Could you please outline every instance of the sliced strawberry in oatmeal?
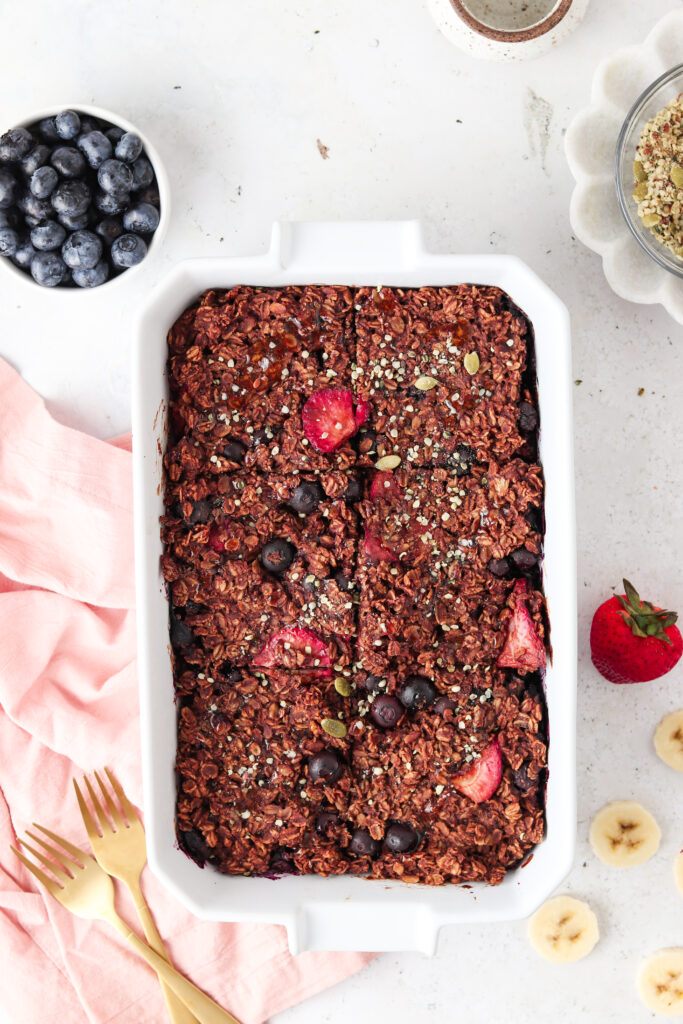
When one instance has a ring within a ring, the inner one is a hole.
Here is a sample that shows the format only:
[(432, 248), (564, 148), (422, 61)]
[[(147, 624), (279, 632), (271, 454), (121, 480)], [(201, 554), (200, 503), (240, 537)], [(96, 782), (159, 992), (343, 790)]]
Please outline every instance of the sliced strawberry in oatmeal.
[(515, 604), (512, 616), (509, 621), (506, 641), (497, 661), (498, 667), (511, 668), (523, 673), (534, 671), (546, 665), (546, 655), (543, 642), (538, 634), (526, 605), (527, 585), (524, 580), (517, 580), (513, 594)]
[(312, 630), (302, 627), (284, 627), (273, 634), (253, 660), (254, 665), (262, 668), (281, 667), (290, 667), (305, 670), (314, 670), (324, 676), (331, 675), (331, 660), (326, 643)]
[(319, 452), (330, 453), (336, 450), (357, 431), (367, 417), (370, 406), (365, 402), (358, 403), (355, 413), (353, 405), (354, 400), (352, 392), (346, 389), (327, 388), (315, 392), (307, 399), (302, 411), (302, 417), (304, 432), (307, 439)]
[(365, 527), (364, 552), (371, 562), (375, 563), (383, 561), (398, 562), (399, 558), (393, 550), (383, 544), (371, 530)]
[(355, 421), (356, 429), (358, 429), (367, 421), (371, 407), (369, 402), (365, 401), (359, 401), (357, 404), (355, 414)]
[(502, 759), (501, 750), (497, 740), (493, 741), (474, 762), (471, 768), (463, 774), (457, 776), (453, 781), (453, 787), (476, 803), (480, 803), (491, 797), (498, 787), (502, 776)]
[(401, 497), (401, 491), (392, 472), (387, 472), (379, 471), (375, 475), (372, 481), (370, 492), (370, 497), (374, 500), (396, 500)]
[(225, 549), (224, 539), (224, 534), (222, 529), (217, 523), (211, 526), (209, 534), (209, 544), (212, 549), (218, 553), (222, 553)]

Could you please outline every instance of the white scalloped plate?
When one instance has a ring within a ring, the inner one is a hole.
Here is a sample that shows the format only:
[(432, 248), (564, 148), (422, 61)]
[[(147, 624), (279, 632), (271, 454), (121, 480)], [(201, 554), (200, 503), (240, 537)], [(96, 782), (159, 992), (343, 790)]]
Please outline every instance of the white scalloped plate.
[(640, 94), (660, 75), (681, 61), (683, 53), (683, 10), (676, 10), (663, 17), (640, 45), (625, 48), (608, 57), (598, 66), (592, 82), (591, 104), (576, 116), (566, 134), (565, 149), (570, 169), (577, 183), (570, 202), (570, 220), (574, 232), (581, 242), (601, 256), (606, 280), (617, 295), (633, 302), (646, 304), (661, 303), (678, 324), (683, 324), (683, 282), (656, 264), (641, 248), (632, 235), (620, 211), (614, 181), (614, 163), (617, 138), (626, 116)]

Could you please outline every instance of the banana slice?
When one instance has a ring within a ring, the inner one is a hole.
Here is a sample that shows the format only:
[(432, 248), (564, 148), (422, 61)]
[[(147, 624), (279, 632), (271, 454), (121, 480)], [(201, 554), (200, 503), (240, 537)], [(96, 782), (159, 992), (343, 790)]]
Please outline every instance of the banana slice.
[(570, 963), (583, 958), (593, 949), (599, 938), (599, 930), (596, 916), (587, 903), (569, 896), (559, 896), (546, 901), (528, 921), (528, 937), (533, 948), (544, 958), (554, 963)]
[(641, 964), (636, 981), (638, 993), (645, 1005), (653, 1012), (667, 1016), (678, 1016), (683, 1014), (683, 948), (678, 947), (660, 950), (645, 959)]
[(677, 856), (674, 862), (674, 876), (676, 885), (682, 896), (683, 894), (683, 850)]
[(665, 763), (677, 771), (683, 772), (683, 709), (679, 709), (665, 716), (658, 725), (654, 734), (654, 745), (657, 754)]
[(593, 850), (600, 860), (609, 865), (620, 868), (627, 868), (641, 864), (648, 860), (658, 849), (661, 836), (660, 830), (654, 818), (643, 806), (634, 801), (615, 801), (604, 806), (595, 816), (591, 824), (589, 836)]

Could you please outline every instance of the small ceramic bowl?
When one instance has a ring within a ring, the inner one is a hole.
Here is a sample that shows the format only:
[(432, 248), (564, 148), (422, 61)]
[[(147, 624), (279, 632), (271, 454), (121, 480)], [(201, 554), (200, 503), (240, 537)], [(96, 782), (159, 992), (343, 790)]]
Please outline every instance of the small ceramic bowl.
[(644, 226), (638, 214), (638, 206), (632, 195), (634, 185), (633, 166), (636, 150), (643, 128), (655, 115), (669, 104), (683, 89), (683, 64), (679, 64), (660, 76), (640, 95), (627, 115), (618, 137), (615, 158), (615, 181), (620, 209), (630, 230), (642, 249), (664, 269), (679, 277), (683, 277), (683, 261), (658, 239), (656, 234)]
[[(590, 105), (577, 113), (565, 135), (565, 148), (570, 169), (576, 181), (570, 204), (570, 220), (575, 237), (600, 256), (606, 280), (617, 295), (630, 301), (644, 304), (661, 303), (676, 321), (683, 326), (683, 277), (669, 271), (643, 246), (622, 212), (615, 186), (615, 156), (621, 136), (642, 99), (680, 65), (683, 48), (683, 10), (680, 5), (658, 21), (644, 40), (638, 44), (625, 47), (605, 57), (596, 70), (592, 81)], [(631, 196), (633, 179), (631, 173), (639, 129), (634, 123), (631, 148), (622, 146), (627, 169), (621, 175), (627, 203), (633, 203), (630, 213), (637, 218), (637, 210)], [(672, 80), (665, 95), (643, 114), (649, 117), (667, 104), (682, 87)]]
[(589, 0), (429, 0), (429, 8), (439, 27), (447, 38), (476, 57), (495, 60), (522, 60), (539, 56), (561, 41), (579, 24), (585, 13)]
[(10, 127), (27, 127), (47, 117), (51, 117), (64, 110), (74, 110), (81, 114), (108, 122), (113, 126), (137, 134), (142, 141), (144, 152), (153, 166), (159, 193), (159, 210), (160, 218), (158, 226), (148, 243), (148, 251), (144, 259), (138, 264), (111, 278), (101, 285), (89, 288), (73, 287), (54, 287), (50, 288), (38, 285), (30, 274), (15, 266), (9, 258), (0, 256), (0, 267), (8, 272), (18, 281), (29, 287), (53, 294), (71, 296), (75, 294), (99, 293), (104, 288), (109, 289), (131, 279), (130, 275), (148, 265), (150, 258), (157, 253), (168, 226), (170, 214), (170, 186), (168, 177), (157, 150), (146, 135), (137, 127), (119, 115), (100, 107), (78, 103), (63, 103), (40, 110), (9, 125), (2, 127), (0, 134)]

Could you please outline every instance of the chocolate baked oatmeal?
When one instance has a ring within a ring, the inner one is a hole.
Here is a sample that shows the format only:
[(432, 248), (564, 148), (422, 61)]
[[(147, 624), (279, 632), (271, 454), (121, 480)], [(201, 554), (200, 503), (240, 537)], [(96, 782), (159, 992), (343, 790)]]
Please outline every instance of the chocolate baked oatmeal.
[(206, 292), (174, 325), (169, 335), (170, 435), (165, 457), (164, 575), (168, 588), (176, 697), (179, 705), (177, 831), (180, 846), (195, 860), (229, 874), (348, 873), (432, 884), (502, 880), (507, 869), (522, 864), (543, 836), (547, 739), (542, 681), (546, 658), (547, 622), (540, 570), (543, 536), (543, 479), (538, 457), (532, 326), (498, 288), (461, 285), (448, 288), (378, 289), (319, 286)]

